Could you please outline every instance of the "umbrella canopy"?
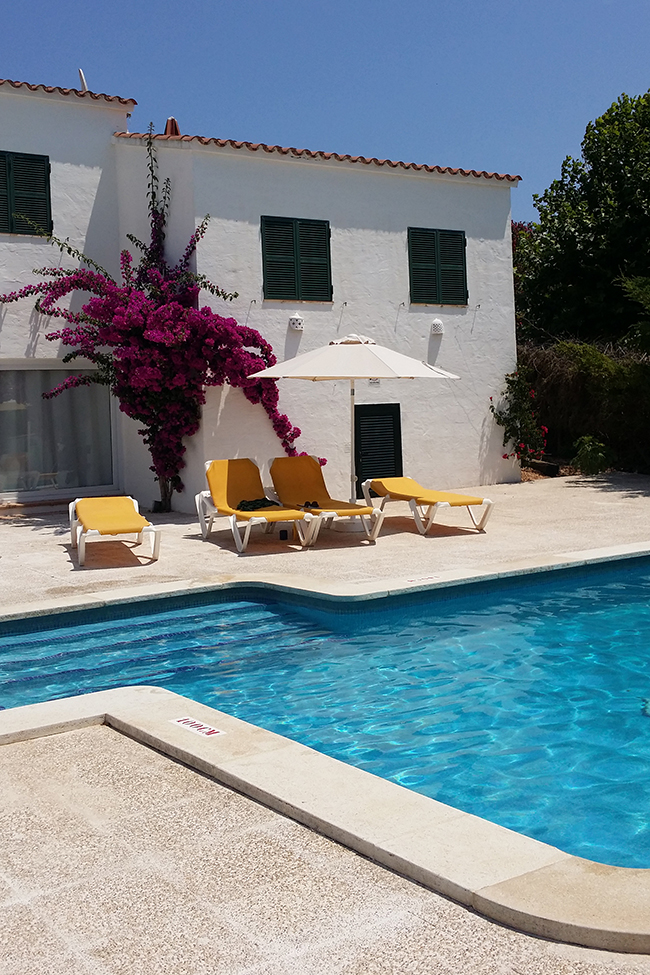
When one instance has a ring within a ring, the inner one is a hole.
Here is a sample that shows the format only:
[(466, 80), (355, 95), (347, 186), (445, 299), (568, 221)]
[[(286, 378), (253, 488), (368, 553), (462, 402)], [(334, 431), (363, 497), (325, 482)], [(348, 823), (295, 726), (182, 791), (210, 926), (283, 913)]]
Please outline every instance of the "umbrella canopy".
[(458, 376), (375, 343), (371, 338), (352, 334), (340, 339), (332, 341), (326, 346), (300, 355), (254, 374), (255, 378), (292, 378), (316, 381), (374, 378), (437, 378), (458, 379)]
[(276, 379), (291, 378), (313, 381), (350, 380), (351, 412), (351, 501), (356, 501), (356, 485), (354, 435), (354, 383), (356, 379), (394, 378), (409, 379), (417, 378), (460, 379), (456, 375), (377, 344), (368, 337), (351, 334), (341, 339), (334, 340), (328, 345), (300, 355), (253, 374), (250, 378), (265, 378)]

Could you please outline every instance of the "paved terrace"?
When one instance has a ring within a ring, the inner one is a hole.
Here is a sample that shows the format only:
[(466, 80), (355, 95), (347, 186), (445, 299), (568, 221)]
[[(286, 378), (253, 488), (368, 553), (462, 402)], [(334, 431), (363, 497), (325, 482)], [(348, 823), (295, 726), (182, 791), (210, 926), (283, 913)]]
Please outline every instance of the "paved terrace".
[[(626, 955), (553, 943), (507, 929), (396, 875), (300, 825), (101, 725), (2, 746), (0, 764), (0, 973), (101, 973), (276, 975), (422, 973), (441, 975), (582, 975), (650, 971), (650, 956)], [(62, 512), (39, 509), (0, 512), (0, 613), (114, 596), (255, 578), (336, 592), (368, 591), (593, 557), (615, 547), (622, 552), (650, 550), (650, 478), (615, 476), (537, 481), (488, 489), (497, 504), (484, 536), (459, 528), (465, 512), (449, 515), (431, 537), (419, 537), (403, 509), (394, 506), (378, 543), (372, 547), (356, 537), (322, 532), (317, 549), (304, 551), (262, 534), (238, 557), (228, 531), (219, 529), (210, 543), (202, 543), (195, 520), (184, 516), (153, 516), (164, 528), (160, 562), (152, 564), (128, 543), (114, 541), (88, 546), (87, 568), (77, 569)]]
[(212, 585), (237, 580), (261, 580), (334, 593), (353, 593), (388, 589), (561, 562), (615, 547), (631, 551), (650, 548), (650, 477), (615, 474), (589, 478), (571, 477), (458, 489), (470, 494), (487, 494), (496, 503), (484, 534), (476, 534), (464, 509), (444, 510), (426, 538), (418, 534), (406, 504), (389, 504), (382, 534), (374, 545), (361, 535), (322, 530), (314, 549), (304, 549), (254, 528), (246, 553), (238, 555), (226, 519), (218, 519), (210, 539), (203, 543), (196, 517), (175, 514), (148, 516), (162, 528), (161, 558), (152, 564), (147, 546), (119, 540), (88, 543), (85, 568), (79, 568), (69, 538), (67, 510), (42, 508), (0, 509), (0, 612), (18, 612), (44, 602), (56, 606), (94, 594), (118, 595), (119, 590), (164, 591), (199, 585)]

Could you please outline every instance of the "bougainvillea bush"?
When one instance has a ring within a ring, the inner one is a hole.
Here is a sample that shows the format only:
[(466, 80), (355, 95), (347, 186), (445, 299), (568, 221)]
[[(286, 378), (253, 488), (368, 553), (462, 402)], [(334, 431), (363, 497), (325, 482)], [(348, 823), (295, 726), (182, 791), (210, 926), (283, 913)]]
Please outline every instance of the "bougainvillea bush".
[(532, 459), (542, 459), (546, 445), (547, 428), (539, 423), (535, 408), (535, 390), (531, 387), (530, 376), (527, 370), (521, 368), (517, 371), (505, 376), (505, 387), (500, 405), (495, 407), (490, 396), (490, 410), (494, 416), (496, 423), (504, 428), (503, 445), (509, 451), (503, 454), (503, 459), (516, 458), (523, 466)]
[[(46, 338), (72, 348), (62, 361), (87, 360), (98, 366), (92, 374), (72, 375), (45, 396), (57, 396), (68, 388), (95, 383), (108, 385), (118, 400), (120, 410), (143, 425), (139, 432), (151, 453), (152, 469), (160, 486), (161, 510), (170, 510), (172, 493), (184, 489), (180, 473), (184, 466), (185, 439), (198, 431), (206, 387), (227, 383), (242, 390), (249, 401), (263, 406), (287, 455), (297, 454), (294, 442), (301, 433), (278, 408), (278, 389), (274, 380), (251, 380), (247, 376), (276, 362), (271, 345), (256, 331), (215, 313), (210, 307), (197, 307), (201, 288), (227, 301), (235, 298), (190, 269), (192, 257), (207, 227), (208, 217), (198, 226), (178, 264), (169, 265), (165, 258), (165, 232), (170, 196), (169, 180), (159, 186), (152, 134), (148, 139), (150, 242), (147, 246), (129, 234), (129, 238), (142, 255), (136, 265), (128, 250), (121, 254), (121, 283), (116, 282), (105, 269), (64, 242), (50, 236), (50, 240), (81, 263), (76, 269), (44, 268), (35, 271), (46, 279), (8, 295), (0, 295), (0, 304), (35, 295), (38, 312), (65, 321), (64, 327), (46, 334)], [(90, 296), (79, 313), (60, 306), (59, 300), (78, 291)]]

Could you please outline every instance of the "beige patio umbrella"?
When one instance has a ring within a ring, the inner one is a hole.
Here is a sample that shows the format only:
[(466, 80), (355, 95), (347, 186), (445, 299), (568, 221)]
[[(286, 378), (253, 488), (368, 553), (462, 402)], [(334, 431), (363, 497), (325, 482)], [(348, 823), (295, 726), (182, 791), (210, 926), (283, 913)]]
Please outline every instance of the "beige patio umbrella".
[(341, 339), (334, 340), (328, 345), (284, 361), (254, 374), (248, 378), (301, 379), (317, 382), (331, 380), (350, 380), (351, 428), (351, 502), (356, 502), (355, 443), (355, 424), (354, 419), (355, 379), (395, 378), (404, 379), (424, 378), (437, 379), (460, 379), (456, 375), (377, 344), (370, 338), (353, 333)]

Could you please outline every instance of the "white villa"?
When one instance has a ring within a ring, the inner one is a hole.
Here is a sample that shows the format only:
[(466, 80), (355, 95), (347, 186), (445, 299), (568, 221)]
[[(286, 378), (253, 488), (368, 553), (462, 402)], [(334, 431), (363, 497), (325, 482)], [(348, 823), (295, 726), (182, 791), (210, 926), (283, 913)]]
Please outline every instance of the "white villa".
[[(461, 380), (364, 380), (357, 383), (358, 442), (372, 442), (372, 453), (358, 458), (361, 477), (404, 473), (439, 489), (519, 479), (517, 466), (503, 458), (502, 433), (489, 412), (490, 396), (497, 396), (516, 361), (510, 225), (510, 191), (520, 177), (176, 134), (174, 124), (155, 137), (160, 177), (172, 179), (172, 197), (167, 242), (171, 259), (179, 257), (202, 216), (211, 214), (209, 229), (197, 252), (196, 270), (239, 298), (227, 304), (204, 293), (201, 302), (258, 330), (272, 344), (279, 361), (354, 332), (458, 375)], [(127, 132), (134, 100), (89, 92), (0, 80), (0, 293), (7, 293), (38, 280), (31, 270), (68, 261), (14, 214), (23, 213), (89, 255), (118, 277), (120, 249), (128, 247), (127, 232), (148, 239), (145, 135)], [(43, 337), (58, 324), (36, 313), (30, 300), (0, 306), (0, 499), (64, 499), (119, 491), (134, 495), (146, 508), (159, 495), (135, 423), (120, 413), (105, 387), (83, 387), (47, 401), (40, 396), (63, 379), (65, 349)], [(264, 410), (249, 403), (240, 391), (226, 386), (209, 390), (200, 430), (187, 446), (184, 494), (173, 496), (176, 510), (192, 512), (194, 493), (204, 488), (204, 460), (248, 455), (262, 465), (282, 451)], [(345, 382), (314, 383), (280, 380), (280, 407), (303, 432), (296, 447), (329, 459), (325, 474), (332, 493), (345, 498), (349, 482), (349, 395)], [(320, 256), (316, 264), (300, 260), (306, 239)]]

